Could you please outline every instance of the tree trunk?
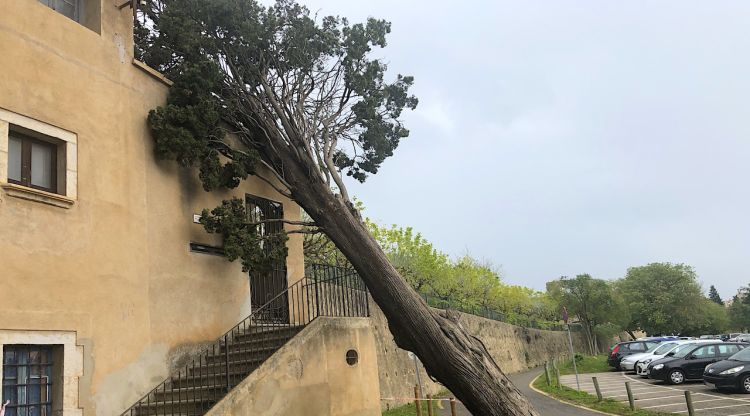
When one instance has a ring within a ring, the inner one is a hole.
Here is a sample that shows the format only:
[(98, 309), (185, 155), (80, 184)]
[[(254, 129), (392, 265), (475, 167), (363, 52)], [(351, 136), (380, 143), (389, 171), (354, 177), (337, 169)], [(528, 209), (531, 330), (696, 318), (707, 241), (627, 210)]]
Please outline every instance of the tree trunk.
[(375, 301), (384, 312), (397, 345), (416, 354), (430, 375), (446, 386), (474, 415), (489, 416), (512, 415), (538, 415), (529, 402), (502, 372), (481, 341), (466, 332), (453, 313), (433, 311), (396, 271), (349, 202), (335, 195), (321, 179), (309, 172), (315, 172), (314, 167), (306, 167), (304, 162), (290, 154), (284, 159), (283, 176), (289, 184), (292, 197), (324, 231), (350, 261), (365, 283)]

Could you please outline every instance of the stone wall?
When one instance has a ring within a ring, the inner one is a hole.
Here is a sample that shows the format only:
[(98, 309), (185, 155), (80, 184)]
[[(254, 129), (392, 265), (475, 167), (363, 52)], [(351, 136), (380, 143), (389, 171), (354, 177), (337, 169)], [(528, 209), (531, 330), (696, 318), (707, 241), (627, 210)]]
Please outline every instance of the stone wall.
[[(520, 327), (472, 315), (460, 313), (459, 321), (472, 334), (483, 341), (488, 350), (505, 373), (515, 373), (539, 366), (553, 358), (564, 359), (569, 357), (569, 344), (567, 332), (540, 330)], [(379, 370), (379, 377), (382, 409), (386, 409), (405, 404), (414, 394), (414, 387), (416, 383), (415, 366), (414, 360), (410, 358), (408, 352), (397, 347), (389, 330), (385, 317), (379, 308), (372, 307), (372, 323), (375, 336)], [(420, 363), (419, 368), (424, 394), (432, 394), (442, 390), (442, 386), (430, 380)], [(575, 351), (581, 351), (584, 345), (583, 334), (574, 332), (573, 337)]]

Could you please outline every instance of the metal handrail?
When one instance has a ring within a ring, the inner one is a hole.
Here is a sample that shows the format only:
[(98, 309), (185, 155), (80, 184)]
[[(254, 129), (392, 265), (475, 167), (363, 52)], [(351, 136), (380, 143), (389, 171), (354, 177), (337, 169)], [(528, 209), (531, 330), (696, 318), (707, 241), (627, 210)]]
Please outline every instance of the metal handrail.
[[(310, 269), (311, 275), (296, 282), (264, 304), (213, 342), (204, 346), (198, 355), (151, 390), (132, 406), (123, 412), (122, 416), (177, 415), (203, 415), (241, 381), (300, 330), (315, 319), (322, 316), (345, 317), (368, 317), (370, 313), (368, 290), (354, 270), (322, 265), (312, 265)], [(326, 278), (320, 279), (322, 273)]]

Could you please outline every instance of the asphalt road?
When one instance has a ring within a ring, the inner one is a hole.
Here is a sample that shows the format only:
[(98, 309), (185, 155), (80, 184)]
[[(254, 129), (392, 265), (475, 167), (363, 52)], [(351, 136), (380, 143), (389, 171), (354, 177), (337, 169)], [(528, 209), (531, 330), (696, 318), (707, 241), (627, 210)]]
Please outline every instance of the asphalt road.
[[(601, 414), (589, 411), (560, 402), (538, 393), (530, 388), (529, 385), (534, 378), (542, 372), (542, 369), (534, 369), (526, 372), (508, 376), (514, 384), (532, 403), (540, 415), (545, 416), (601, 416)], [(457, 406), (458, 416), (472, 416), (461, 403)], [(443, 416), (450, 416), (450, 409), (446, 406), (447, 408), (439, 411), (438, 415)]]

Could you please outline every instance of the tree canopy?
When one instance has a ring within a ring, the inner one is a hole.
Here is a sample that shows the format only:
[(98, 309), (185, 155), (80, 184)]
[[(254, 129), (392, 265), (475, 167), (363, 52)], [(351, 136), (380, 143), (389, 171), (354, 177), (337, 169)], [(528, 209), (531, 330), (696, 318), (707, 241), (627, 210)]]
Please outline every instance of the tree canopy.
[(737, 330), (746, 331), (750, 328), (750, 298), (747, 293), (750, 293), (750, 285), (748, 286), (744, 286), (739, 289), (738, 294), (733, 297), (732, 302), (728, 309), (728, 313), (730, 321), (731, 327)]
[(608, 281), (594, 278), (587, 274), (582, 274), (572, 278), (564, 277), (547, 283), (547, 290), (551, 298), (555, 300), (560, 308), (565, 307), (581, 324), (588, 343), (589, 353), (597, 353), (597, 345), (595, 335), (595, 330), (598, 326), (614, 320), (613, 315), (617, 314), (620, 304), (616, 302), (611, 285)]
[(702, 295), (695, 271), (689, 265), (666, 263), (653, 263), (643, 266), (630, 268), (619, 286), (629, 306), (634, 323), (641, 329), (650, 334), (686, 334), (697, 330), (693, 324), (696, 315), (696, 307), (704, 304), (706, 298)]
[(719, 305), (724, 306), (724, 302), (720, 296), (715, 286), (711, 284), (709, 291), (708, 298)]

